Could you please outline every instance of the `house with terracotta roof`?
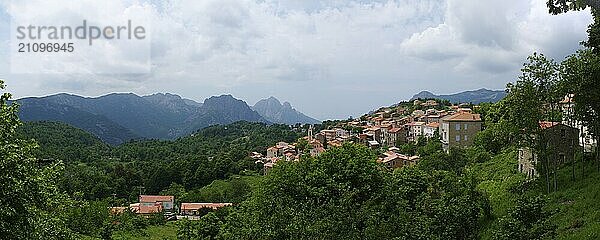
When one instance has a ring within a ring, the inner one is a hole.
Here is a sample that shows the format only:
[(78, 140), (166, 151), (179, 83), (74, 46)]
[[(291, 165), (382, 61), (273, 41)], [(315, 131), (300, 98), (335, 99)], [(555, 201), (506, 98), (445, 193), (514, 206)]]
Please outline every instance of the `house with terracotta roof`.
[(388, 151), (384, 153), (383, 153), (381, 157), (379, 157), (377, 161), (384, 164), (387, 167), (393, 169), (400, 168), (406, 166), (413, 166), (419, 161), (420, 157), (418, 156), (409, 156), (397, 153), (393, 151)]
[(310, 151), (310, 155), (314, 157), (319, 155), (325, 151), (326, 150), (322, 147), (317, 147), (315, 148), (311, 148)]
[(140, 214), (148, 214), (164, 212), (174, 212), (174, 196), (169, 196), (147, 195), (139, 195), (139, 203), (130, 204), (129, 208), (134, 212)]
[[(546, 147), (544, 152), (548, 153), (549, 161), (558, 165), (573, 161), (575, 152), (579, 149), (578, 139), (579, 133), (579, 129), (557, 122), (549, 122), (545, 121), (539, 123), (540, 127), (542, 131), (538, 140), (542, 141)], [(535, 168), (538, 162), (538, 155), (530, 148), (524, 147), (519, 149), (518, 158), (518, 170), (522, 173), (526, 174), (528, 178), (533, 178), (539, 175)]]
[(266, 158), (271, 158), (280, 156), (279, 155), (279, 149), (275, 146), (271, 147), (270, 146), (267, 150)]
[(273, 161), (266, 161), (268, 162), (264, 163), (263, 168), (263, 173), (264, 175), (268, 174), (268, 173), (274, 166), (275, 162)]
[(364, 132), (367, 136), (369, 141), (370, 140), (377, 141), (377, 142), (381, 142), (382, 138), (382, 132), (381, 127), (377, 126), (372, 126), (363, 130), (363, 134)]
[(249, 155), (249, 157), (257, 161), (260, 160), (262, 160), (263, 156), (261, 153), (255, 152), (251, 152)]
[(402, 144), (406, 143), (406, 130), (402, 127), (394, 127), (384, 132), (383, 137), (383, 145), (392, 147), (397, 146), (400, 144)]
[(423, 136), (428, 139), (433, 138), (435, 134), (436, 131), (438, 131), (440, 124), (436, 122), (432, 122), (423, 126)]
[(475, 135), (482, 130), (482, 121), (480, 115), (467, 112), (459, 112), (445, 117), (440, 120), (439, 132), (443, 146), (446, 151), (453, 147), (467, 147), (472, 145)]
[(423, 135), (423, 127), (425, 124), (425, 122), (412, 122), (405, 125), (405, 126), (407, 129), (407, 141), (417, 141), (419, 137)]
[(181, 203), (181, 207), (180, 212), (183, 215), (201, 215), (203, 212), (214, 211), (224, 207), (230, 206), (234, 205), (231, 203)]
[(422, 106), (426, 106), (433, 107), (438, 105), (437, 101), (433, 100), (428, 100), (421, 104)]

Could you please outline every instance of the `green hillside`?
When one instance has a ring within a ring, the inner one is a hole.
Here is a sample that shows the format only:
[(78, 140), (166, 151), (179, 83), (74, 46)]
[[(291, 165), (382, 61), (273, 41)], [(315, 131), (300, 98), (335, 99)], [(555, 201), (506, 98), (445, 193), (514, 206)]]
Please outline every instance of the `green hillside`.
[[(576, 178), (573, 182), (571, 179), (573, 170), (571, 166), (565, 166), (558, 171), (559, 184), (558, 191), (549, 194), (549, 201), (548, 208), (557, 211), (550, 219), (557, 227), (558, 239), (600, 239), (600, 172), (596, 165), (586, 164), (584, 177), (582, 177), (581, 164), (576, 164), (575, 170)], [(536, 193), (542, 192), (543, 186), (531, 192)]]
[(18, 135), (24, 139), (35, 139), (37, 143), (40, 147), (35, 150), (37, 158), (46, 159), (62, 160), (66, 162), (76, 161), (81, 162), (89, 162), (96, 161), (107, 155), (110, 151), (110, 147), (95, 136), (85, 131), (64, 123), (56, 122), (48, 122), (43, 121), (39, 122), (26, 122), (18, 128)]

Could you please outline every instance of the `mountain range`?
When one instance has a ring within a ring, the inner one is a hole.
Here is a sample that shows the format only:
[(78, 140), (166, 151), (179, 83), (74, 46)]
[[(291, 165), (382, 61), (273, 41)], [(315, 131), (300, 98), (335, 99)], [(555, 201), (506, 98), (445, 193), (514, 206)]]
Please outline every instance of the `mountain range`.
[(505, 97), (507, 93), (503, 90), (490, 90), (483, 88), (477, 90), (467, 91), (446, 95), (437, 95), (432, 93), (428, 91), (423, 91), (413, 96), (410, 100), (419, 99), (426, 99), (430, 98), (441, 99), (447, 100), (453, 103), (469, 103), (478, 104), (484, 102), (490, 102), (494, 103), (499, 101)]
[(283, 104), (276, 98), (271, 96), (271, 97), (259, 101), (251, 108), (264, 117), (269, 121), (279, 123), (290, 124), (301, 123), (305, 123), (314, 124), (321, 122), (313, 118), (307, 116), (293, 108), (289, 102), (284, 102)]
[(132, 93), (114, 93), (98, 97), (85, 97), (63, 93), (49, 96), (24, 98), (16, 100), (20, 105), (19, 116), (22, 121), (54, 121), (66, 123), (87, 131), (97, 136), (104, 141), (111, 144), (119, 144), (134, 139), (144, 138), (149, 139), (172, 139), (187, 135), (200, 129), (217, 124), (227, 124), (239, 121), (292, 124), (297, 122), (288, 116), (304, 116), (295, 118), (300, 123), (315, 123), (314, 119), (307, 117), (293, 109), (289, 103), (279, 106), (258, 104), (258, 108), (265, 116), (254, 110), (243, 101), (229, 95), (213, 96), (201, 103), (172, 94), (159, 93), (146, 96), (139, 96)]

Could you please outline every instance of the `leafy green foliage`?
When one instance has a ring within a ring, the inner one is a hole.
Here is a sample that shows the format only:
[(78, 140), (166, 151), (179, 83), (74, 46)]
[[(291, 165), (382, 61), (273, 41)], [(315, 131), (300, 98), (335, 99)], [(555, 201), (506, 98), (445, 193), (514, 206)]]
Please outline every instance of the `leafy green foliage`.
[(561, 72), (562, 84), (565, 92), (575, 93), (573, 97), (574, 104), (574, 116), (569, 116), (575, 120), (582, 121), (588, 128), (591, 133), (597, 138), (600, 136), (600, 93), (597, 89), (600, 83), (600, 55), (594, 53), (589, 50), (581, 50), (566, 59), (561, 66)]
[(549, 221), (550, 213), (544, 210), (546, 199), (539, 197), (525, 198), (521, 198), (517, 200), (517, 205), (510, 210), (508, 215), (500, 219), (498, 228), (494, 232), (493, 239), (504, 240), (510, 240), (545, 239), (552, 239), (555, 234), (555, 230), (556, 226), (552, 225)]
[(181, 202), (216, 202), (239, 203), (245, 200), (256, 186), (260, 180), (261, 176), (239, 176), (235, 175), (226, 180), (215, 180), (210, 184), (199, 189), (190, 191), (180, 196)]
[[(18, 104), (6, 105), (11, 96), (9, 93), (3, 93), (0, 97), (0, 193), (0, 204), (3, 209), (0, 213), (0, 237), (11, 239), (63, 239), (71, 237), (71, 233), (65, 227), (64, 220), (56, 216), (63, 208), (64, 195), (59, 192), (54, 183), (62, 166), (59, 162), (40, 166), (41, 162), (34, 158), (33, 151), (37, 146), (34, 141), (17, 139), (16, 134), (16, 129), (21, 124), (17, 116)], [(4, 82), (0, 79), (0, 90), (4, 90)]]
[(183, 240), (193, 240), (197, 239), (208, 240), (219, 239), (219, 233), (223, 224), (228, 213), (227, 207), (214, 212), (210, 212), (205, 215), (198, 221), (192, 221), (185, 219), (177, 223), (178, 225), (177, 238)]
[(359, 239), (384, 239), (401, 238), (424, 239), (463, 239), (475, 236), (478, 228), (477, 223), (482, 216), (486, 200), (476, 190), (473, 182), (451, 172), (443, 171), (429, 172), (414, 168), (406, 168), (393, 172), (387, 170), (375, 162), (376, 154), (363, 146), (346, 144), (338, 148), (333, 148), (315, 158), (309, 158), (296, 162), (282, 162), (277, 164), (264, 179), (260, 181), (257, 188), (248, 199), (235, 208), (225, 217), (209, 214), (203, 217), (202, 223), (182, 222), (179, 232), (182, 239)]
[(20, 139), (35, 139), (40, 147), (34, 150), (37, 158), (44, 159), (50, 159), (63, 160), (67, 164), (72, 160), (87, 163), (100, 160), (103, 156), (107, 156), (110, 151), (109, 146), (91, 134), (63, 123), (55, 122), (26, 122), (16, 130)]
[[(247, 157), (250, 151), (264, 152), (267, 147), (279, 141), (294, 142), (300, 135), (287, 126), (242, 122), (224, 126), (215, 126), (204, 129), (191, 136), (172, 141), (160, 141), (156, 140), (136, 141), (113, 147), (102, 143), (96, 138), (80, 130), (64, 124), (45, 122), (33, 122), (19, 128), (20, 138), (29, 139), (33, 138), (40, 139), (42, 147), (35, 153), (39, 158), (61, 160), (67, 163), (59, 182), (61, 187), (71, 195), (81, 194), (84, 198), (89, 200), (109, 198), (114, 194), (119, 198), (134, 200), (142, 187), (143, 192), (156, 194), (176, 183), (189, 190), (198, 189), (209, 184), (214, 180), (225, 179), (245, 171), (260, 171), (252, 158)], [(245, 193), (231, 200), (239, 201)], [(241, 188), (244, 192), (248, 190), (247, 186)], [(237, 187), (241, 184), (230, 184)]]
[(454, 148), (449, 151), (449, 155), (441, 151), (438, 151), (430, 155), (424, 155), (418, 163), (419, 168), (431, 171), (438, 170), (449, 171), (454, 172), (458, 174), (462, 173), (463, 169), (468, 164), (468, 160), (463, 149)]

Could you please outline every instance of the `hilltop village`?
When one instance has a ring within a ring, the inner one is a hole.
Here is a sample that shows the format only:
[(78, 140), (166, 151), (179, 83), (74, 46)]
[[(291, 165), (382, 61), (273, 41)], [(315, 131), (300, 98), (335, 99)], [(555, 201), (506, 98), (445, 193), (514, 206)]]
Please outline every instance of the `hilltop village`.
[(422, 100), (418, 99), (410, 102), (402, 102), (392, 106), (381, 108), (369, 114), (364, 115), (357, 119), (351, 119), (337, 122), (315, 133), (313, 126), (309, 126), (307, 136), (300, 139), (295, 143), (280, 142), (268, 148), (265, 154), (254, 152), (250, 155), (258, 163), (264, 164), (264, 172), (266, 173), (279, 161), (298, 161), (300, 157), (305, 154), (312, 156), (317, 156), (331, 147), (341, 146), (344, 142), (360, 143), (380, 152), (379, 162), (383, 163), (390, 168), (399, 168), (403, 166), (416, 164), (420, 158), (416, 155), (408, 155), (400, 153), (400, 147), (405, 144), (412, 144), (433, 139), (439, 139), (446, 151), (454, 147), (464, 147), (472, 145), (475, 135), (482, 130), (482, 120), (480, 114), (474, 113), (478, 106), (470, 104), (460, 104), (454, 105), (445, 100), (429, 99)]
[[(306, 136), (294, 143), (280, 142), (268, 148), (265, 154), (253, 152), (249, 155), (258, 164), (262, 164), (265, 175), (279, 161), (298, 161), (302, 155), (307, 154), (314, 157), (324, 152), (330, 147), (338, 147), (347, 142), (362, 144), (379, 152), (379, 157), (377, 161), (392, 169), (415, 165), (420, 160), (420, 156), (402, 153), (401, 148), (406, 145), (412, 145), (432, 140), (441, 142), (443, 149), (447, 152), (452, 148), (462, 148), (472, 146), (477, 133), (483, 131), (484, 125), (481, 114), (476, 112), (481, 106), (466, 103), (458, 104), (451, 104), (448, 100), (432, 99), (416, 99), (376, 110), (357, 119), (351, 119), (325, 124), (320, 131), (315, 132), (313, 125), (309, 126)], [(551, 142), (552, 147), (559, 150), (555, 155), (559, 158), (561, 163), (568, 162), (573, 158), (574, 150), (579, 146), (586, 152), (591, 152), (596, 143), (586, 127), (579, 122), (568, 120), (573, 113), (573, 94), (568, 94), (559, 103), (560, 109), (563, 115), (563, 122), (539, 122), (544, 135), (555, 140)], [(520, 148), (518, 156), (519, 164), (516, 168), (530, 178), (539, 176), (534, 167), (537, 163), (536, 157), (529, 148)]]

